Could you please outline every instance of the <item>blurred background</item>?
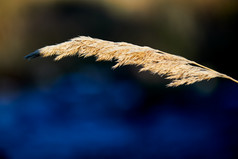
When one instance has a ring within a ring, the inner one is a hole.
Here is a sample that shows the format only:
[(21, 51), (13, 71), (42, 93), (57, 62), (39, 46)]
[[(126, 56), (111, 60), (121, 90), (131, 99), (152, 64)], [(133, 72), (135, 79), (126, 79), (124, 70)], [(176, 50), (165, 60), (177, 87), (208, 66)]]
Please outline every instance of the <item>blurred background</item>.
[(52, 58), (40, 58), (30, 61), (24, 60), (24, 56), (33, 51), (45, 46), (59, 43), (81, 35), (113, 41), (123, 41), (143, 46), (148, 46), (174, 54), (180, 55), (238, 79), (237, 67), (238, 5), (238, 0), (92, 0), (43, 0), (39, 1), (31, 0), (0, 0), (0, 7), (0, 159), (49, 159), (53, 158), (66, 159), (136, 158), (193, 159), (225, 159), (238, 158), (238, 85), (229, 80), (221, 79), (214, 79), (189, 86), (183, 86), (176, 88), (165, 88), (169, 81), (147, 72), (138, 73), (139, 68), (132, 66), (127, 66), (112, 70), (113, 62), (96, 62), (94, 57), (85, 59), (74, 57), (68, 57), (55, 63)]

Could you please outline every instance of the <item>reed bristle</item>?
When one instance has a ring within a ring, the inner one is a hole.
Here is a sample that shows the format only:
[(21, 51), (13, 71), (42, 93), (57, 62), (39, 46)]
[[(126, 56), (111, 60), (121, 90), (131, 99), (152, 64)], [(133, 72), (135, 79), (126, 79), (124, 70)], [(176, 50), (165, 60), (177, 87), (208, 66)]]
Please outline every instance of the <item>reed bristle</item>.
[(226, 78), (238, 83), (236, 80), (226, 75), (213, 70), (197, 63), (189, 60), (183, 57), (170, 54), (159, 50), (153, 49), (149, 47), (143, 47), (123, 42), (113, 42), (81, 36), (60, 44), (45, 47), (40, 49), (34, 53), (25, 57), (28, 58), (33, 58), (39, 56), (46, 57), (56, 55), (55, 60), (59, 60), (65, 57), (70, 56), (76, 55), (86, 57), (92, 56), (96, 56), (97, 61), (107, 61), (116, 60), (116, 65), (112, 67), (115, 69), (120, 66), (129, 65), (139, 65), (143, 67), (139, 71), (149, 71), (154, 74), (165, 75), (169, 79), (173, 81), (166, 86), (172, 87), (176, 87), (180, 85), (187, 85), (204, 80), (209, 80), (213, 78), (219, 77)]

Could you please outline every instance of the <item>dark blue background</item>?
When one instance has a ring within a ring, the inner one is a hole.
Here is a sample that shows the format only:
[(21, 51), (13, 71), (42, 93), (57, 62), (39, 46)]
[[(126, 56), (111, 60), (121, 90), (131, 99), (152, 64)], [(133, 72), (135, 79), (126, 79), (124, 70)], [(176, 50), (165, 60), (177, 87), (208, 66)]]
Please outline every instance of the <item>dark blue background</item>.
[[(234, 158), (237, 156), (238, 138), (237, 134), (238, 132), (238, 102), (237, 98), (238, 90), (238, 86), (231, 82), (225, 81), (217, 87), (213, 93), (206, 95), (189, 87), (184, 90), (173, 90), (169, 87), (167, 92), (163, 89), (147, 89), (130, 79), (115, 80), (106, 73), (98, 73), (96, 78), (91, 74), (75, 73), (66, 75), (54, 83), (41, 88), (34, 87), (18, 92), (20, 95), (16, 97), (6, 96), (1, 96), (0, 109), (0, 154), (1, 158), (33, 159), (43, 158), (47, 159), (54, 158), (62, 159), (67, 158), (73, 159), (80, 158), (204, 158)], [(152, 103), (148, 102), (150, 93), (146, 91), (153, 91), (155, 100)]]

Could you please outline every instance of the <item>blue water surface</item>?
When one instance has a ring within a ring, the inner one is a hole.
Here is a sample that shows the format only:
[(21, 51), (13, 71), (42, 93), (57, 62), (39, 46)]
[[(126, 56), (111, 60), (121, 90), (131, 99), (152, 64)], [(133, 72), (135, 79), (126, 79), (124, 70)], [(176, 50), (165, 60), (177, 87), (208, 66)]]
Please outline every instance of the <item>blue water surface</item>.
[(151, 159), (159, 158), (172, 159), (191, 159), (209, 159), (213, 158), (222, 159), (234, 158), (238, 157), (238, 102), (237, 98), (238, 92), (238, 87), (231, 83), (225, 83), (208, 96), (195, 91), (187, 90), (171, 93), (171, 96), (164, 97), (158, 102), (150, 103), (146, 100), (147, 94), (145, 90), (137, 83), (132, 80), (117, 80), (104, 77), (100, 79), (91, 77), (84, 74), (74, 73), (62, 77), (47, 87), (33, 87), (19, 90), (18, 95), (11, 97), (2, 96), (0, 102), (0, 159), (50, 159), (55, 158), (59, 159), (110, 158), (116, 159), (123, 158), (138, 159), (142, 158)]

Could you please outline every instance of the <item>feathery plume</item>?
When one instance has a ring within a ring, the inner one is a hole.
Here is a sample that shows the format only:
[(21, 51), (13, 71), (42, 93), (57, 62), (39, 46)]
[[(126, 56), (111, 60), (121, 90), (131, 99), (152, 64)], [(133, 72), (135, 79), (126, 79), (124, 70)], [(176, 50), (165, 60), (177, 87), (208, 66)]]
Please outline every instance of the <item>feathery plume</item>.
[(224, 74), (223, 74), (192, 61), (180, 56), (170, 54), (159, 50), (153, 49), (149, 47), (143, 47), (131, 44), (124, 42), (113, 42), (82, 36), (69, 40), (60, 44), (49, 46), (44, 47), (24, 57), (27, 59), (31, 59), (39, 56), (46, 57), (56, 55), (55, 60), (59, 60), (67, 56), (79, 55), (77, 56), (82, 57), (96, 56), (97, 61), (109, 61), (116, 60), (116, 65), (112, 67), (115, 69), (120, 66), (127, 65), (138, 65), (142, 66), (140, 71), (149, 71), (154, 74), (165, 75), (167, 79), (173, 80), (166, 86), (172, 87), (176, 87), (180, 85), (187, 85), (204, 80), (209, 80), (217, 77), (226, 78), (238, 83), (238, 81)]

